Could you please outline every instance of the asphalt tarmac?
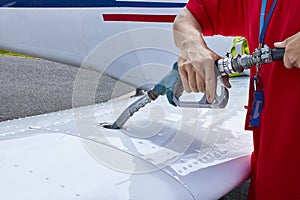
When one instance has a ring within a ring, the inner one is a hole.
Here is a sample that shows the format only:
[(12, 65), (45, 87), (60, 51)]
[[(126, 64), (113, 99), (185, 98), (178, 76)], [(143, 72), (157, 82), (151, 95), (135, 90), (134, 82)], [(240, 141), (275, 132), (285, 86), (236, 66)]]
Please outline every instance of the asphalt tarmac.
[[(73, 101), (76, 78), (79, 72), (79, 68), (39, 59), (0, 56), (0, 121), (2, 121), (30, 116), (68, 109), (77, 106), (89, 105), (90, 101), (85, 101), (83, 94), (82, 100), (76, 102), (75, 105)], [(94, 101), (93, 103), (98, 103), (107, 101), (129, 93), (134, 92), (134, 88), (128, 85), (118, 83), (113, 79), (98, 72), (86, 70), (84, 70), (84, 80), (81, 80), (83, 90), (90, 90), (89, 85), (93, 85), (96, 79), (97, 82)], [(250, 181), (247, 181), (220, 200), (243, 200), (247, 199), (247, 193)]]
[[(0, 56), (0, 121), (47, 113), (71, 108), (74, 106), (82, 106), (89, 104), (91, 102), (87, 102), (83, 99), (76, 102), (76, 105), (73, 101), (73, 89), (74, 91), (76, 77), (79, 72), (79, 68), (71, 66), (48, 61), (40, 59), (25, 58), (4, 56)], [(117, 82), (113, 79), (98, 72), (80, 69), (84, 72), (84, 80), (81, 81), (81, 86), (86, 90), (94, 89), (88, 87), (97, 81), (97, 88), (95, 92), (95, 99), (93, 103), (98, 103), (108, 101), (109, 99), (124, 95), (134, 90), (134, 88), (125, 84), (116, 84)]]

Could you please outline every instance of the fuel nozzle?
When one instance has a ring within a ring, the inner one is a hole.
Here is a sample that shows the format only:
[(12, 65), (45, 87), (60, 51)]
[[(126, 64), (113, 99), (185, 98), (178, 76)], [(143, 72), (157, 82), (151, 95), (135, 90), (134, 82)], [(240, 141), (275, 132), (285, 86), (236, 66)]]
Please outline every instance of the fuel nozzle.
[[(134, 102), (121, 113), (121, 114), (113, 124), (105, 127), (112, 129), (118, 129), (123, 127), (126, 122), (133, 114), (137, 112), (143, 107), (156, 99), (161, 95), (166, 95), (168, 100), (170, 104), (180, 107), (197, 108), (211, 108), (216, 109), (223, 108), (227, 105), (229, 98), (229, 93), (228, 89), (221, 85), (221, 91), (219, 95), (216, 93), (215, 97), (215, 101), (212, 103), (208, 103), (206, 99), (206, 94), (204, 94), (200, 101), (191, 102), (187, 101), (180, 101), (179, 97), (182, 95), (183, 89), (182, 83), (178, 71), (177, 61), (173, 66), (172, 70), (155, 85), (153, 89), (149, 90), (146, 95), (143, 96)], [(264, 48), (256, 49), (252, 55), (245, 55), (241, 56), (239, 55), (233, 58), (228, 56), (223, 59), (216, 61), (216, 69), (219, 79), (221, 74), (221, 76), (228, 75), (238, 72), (240, 73), (244, 71), (244, 69), (248, 69), (257, 64), (262, 64), (271, 62), (282, 59), (284, 54), (284, 49), (271, 49), (267, 46), (264, 46)]]

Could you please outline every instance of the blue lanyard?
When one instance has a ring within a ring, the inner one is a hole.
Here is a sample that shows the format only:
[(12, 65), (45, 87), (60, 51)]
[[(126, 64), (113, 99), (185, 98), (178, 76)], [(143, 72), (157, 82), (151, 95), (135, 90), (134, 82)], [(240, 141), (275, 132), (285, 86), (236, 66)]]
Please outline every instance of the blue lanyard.
[(262, 0), (261, 10), (260, 17), (260, 22), (259, 39), (259, 44), (262, 45), (264, 41), (265, 36), (267, 27), (269, 23), (274, 10), (277, 3), (277, 0), (274, 0), (271, 8), (267, 15), (266, 20), (264, 20), (264, 18), (266, 10), (267, 0)]

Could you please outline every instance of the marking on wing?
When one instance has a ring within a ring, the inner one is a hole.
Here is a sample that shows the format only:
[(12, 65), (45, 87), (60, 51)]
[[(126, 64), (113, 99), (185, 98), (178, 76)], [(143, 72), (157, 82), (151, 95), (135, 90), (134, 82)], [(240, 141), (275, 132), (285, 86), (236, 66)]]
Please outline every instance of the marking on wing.
[(176, 16), (177, 15), (160, 15), (142, 14), (103, 14), (103, 20), (106, 21), (119, 21), (138, 22), (151, 22), (172, 23), (174, 20)]

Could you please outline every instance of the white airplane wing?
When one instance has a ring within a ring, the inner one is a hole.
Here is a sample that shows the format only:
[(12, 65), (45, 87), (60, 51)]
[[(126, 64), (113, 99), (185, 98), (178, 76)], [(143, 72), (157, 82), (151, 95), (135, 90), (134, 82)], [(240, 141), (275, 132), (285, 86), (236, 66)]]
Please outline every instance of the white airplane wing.
[(232, 79), (233, 88), (231, 92), (229, 105), (224, 109), (217, 110), (207, 109), (184, 109), (173, 107), (167, 102), (165, 97), (161, 97), (136, 113), (125, 125), (123, 129), (115, 130), (104, 128), (101, 123), (112, 123), (118, 115), (133, 99), (127, 99), (37, 116), (9, 121), (0, 123), (0, 172), (1, 198), (6, 200), (65, 199), (106, 199), (123, 200), (132, 199), (136, 200), (145, 199), (179, 200), (186, 199), (218, 199), (230, 191), (246, 179), (250, 173), (250, 155), (252, 148), (250, 132), (245, 132), (243, 128), (245, 111), (243, 107), (247, 97), (246, 90), (248, 83), (247, 78)]
[[(246, 103), (247, 79), (233, 79), (234, 87), (231, 91), (229, 106), (220, 110), (194, 109), (181, 109), (170, 106), (163, 96), (138, 112), (119, 130), (110, 130), (98, 124), (106, 122), (112, 123), (132, 99), (113, 102), (0, 123), (0, 173), (1, 199), (11, 200), (64, 199), (108, 199), (121, 200), (160, 199), (164, 200), (213, 199), (220, 198), (247, 178), (250, 172), (251, 134), (243, 130), (245, 111), (243, 107)], [(19, 0), (0, 0), (0, 48), (11, 50), (63, 63), (92, 68), (137, 87), (154, 84), (168, 72), (178, 55), (178, 49), (174, 46), (172, 36), (172, 21), (181, 8), (185, 5), (185, 1), (160, 0), (154, 1), (127, 0), (123, 1), (115, 0), (43, 0), (39, 1)], [(214, 45), (215, 39), (207, 38), (209, 44), (219, 49), (218, 53), (223, 56), (230, 48), (232, 38), (226, 38), (221, 45)]]

